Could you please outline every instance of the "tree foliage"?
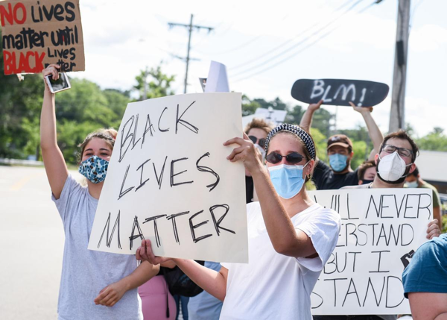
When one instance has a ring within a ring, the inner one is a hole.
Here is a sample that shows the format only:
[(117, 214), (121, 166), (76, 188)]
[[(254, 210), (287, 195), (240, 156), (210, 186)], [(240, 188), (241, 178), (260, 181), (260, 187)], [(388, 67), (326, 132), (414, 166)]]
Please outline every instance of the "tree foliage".
[[(175, 80), (175, 76), (169, 76), (163, 73), (161, 69), (161, 64), (155, 68), (151, 68), (150, 70), (141, 70), (139, 75), (136, 76), (137, 83), (133, 88), (138, 91), (139, 95), (139, 100), (162, 97), (175, 94), (175, 93), (171, 88), (171, 83)], [(148, 77), (151, 76), (152, 80), (148, 82)], [(146, 91), (146, 98), (145, 95), (145, 89)]]
[(444, 152), (448, 151), (447, 150), (447, 138), (446, 134), (443, 133), (444, 129), (437, 127), (435, 127), (432, 132), (431, 132), (427, 135), (421, 138), (416, 139), (416, 142), (420, 150), (445, 151)]

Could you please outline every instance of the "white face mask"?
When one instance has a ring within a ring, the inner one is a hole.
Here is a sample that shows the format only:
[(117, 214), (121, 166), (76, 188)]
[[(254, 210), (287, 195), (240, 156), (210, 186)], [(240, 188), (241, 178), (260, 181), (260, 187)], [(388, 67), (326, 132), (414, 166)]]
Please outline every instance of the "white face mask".
[(404, 177), (404, 174), (406, 170), (406, 167), (412, 164), (406, 165), (405, 161), (400, 157), (397, 151), (396, 151), (391, 154), (389, 154), (381, 159), (380, 159), (377, 170), (378, 173), (383, 180), (388, 181), (394, 182)]

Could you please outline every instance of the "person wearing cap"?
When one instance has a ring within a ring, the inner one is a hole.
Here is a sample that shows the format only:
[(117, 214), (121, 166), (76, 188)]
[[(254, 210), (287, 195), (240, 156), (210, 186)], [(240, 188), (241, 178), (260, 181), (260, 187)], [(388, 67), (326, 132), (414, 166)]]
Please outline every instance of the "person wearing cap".
[[(327, 153), (329, 160), (329, 166), (322, 161), (317, 159), (312, 179), (315, 185), (317, 190), (334, 189), (338, 189), (345, 186), (354, 185), (358, 185), (358, 178), (357, 169), (353, 171), (351, 167), (351, 161), (354, 154), (352, 141), (345, 135), (341, 134), (337, 134), (330, 137), (327, 142)], [(351, 101), (350, 103), (353, 109), (362, 115), (367, 126), (369, 135), (373, 144), (374, 148), (371, 153), (368, 160), (373, 160), (374, 156), (378, 151), (383, 139), (383, 136), (371, 114), (373, 107), (357, 107)], [(306, 131), (309, 132), (312, 122), (314, 112), (319, 109), (323, 102), (323, 99), (317, 103), (309, 105), (301, 120), (300, 126)]]
[[(376, 174), (372, 183), (355, 186), (347, 186), (343, 189), (359, 189), (382, 188), (404, 188), (405, 177), (415, 170), (415, 160), (418, 154), (418, 147), (409, 135), (402, 130), (391, 133), (385, 136), (378, 153), (375, 156), (376, 170)], [(392, 320), (397, 319), (397, 315), (326, 315), (324, 316), (314, 316), (314, 320), (347, 320), (351, 319), (362, 320)], [(437, 219), (433, 219), (428, 225), (426, 239), (431, 239), (439, 236), (441, 231), (437, 223)]]
[[(192, 260), (172, 259), (190, 278), (208, 292), (224, 302), (219, 319), (294, 319), (311, 320), (311, 293), (325, 264), (337, 244), (340, 225), (340, 216), (334, 211), (316, 203), (307, 194), (304, 184), (311, 176), (316, 155), (314, 143), (310, 135), (296, 125), (282, 124), (271, 131), (266, 139), (266, 167), (263, 163), (252, 141), (245, 134), (244, 138), (236, 137), (225, 142), (224, 146), (237, 145), (227, 159), (232, 162), (241, 161), (252, 176), (260, 201), (247, 204), (249, 263), (223, 263), (219, 272), (205, 268)], [(136, 259), (150, 261), (159, 264), (172, 258), (154, 256), (150, 240), (143, 240), (142, 245), (136, 252)]]

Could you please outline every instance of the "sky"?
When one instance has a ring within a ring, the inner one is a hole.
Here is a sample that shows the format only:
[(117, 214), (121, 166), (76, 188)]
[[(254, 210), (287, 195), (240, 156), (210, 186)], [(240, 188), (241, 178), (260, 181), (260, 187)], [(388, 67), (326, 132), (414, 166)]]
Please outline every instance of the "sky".
[[(168, 23), (188, 24), (193, 13), (193, 24), (214, 29), (193, 29), (191, 40), (190, 60), (187, 93), (202, 93), (198, 77), (207, 77), (211, 60), (225, 64), (228, 72), (230, 90), (243, 93), (251, 99), (260, 98), (270, 101), (278, 97), (291, 106), (297, 105), (308, 106), (290, 97), (291, 87), (296, 80), (329, 78), (367, 80), (385, 83), (390, 87), (389, 95), (382, 103), (374, 107), (373, 116), (383, 133), (388, 132), (391, 101), (398, 0), (384, 0), (376, 5), (374, 0), (285, 0), (267, 1), (261, 0), (191, 1), (150, 1), (146, 0), (110, 1), (102, 0), (80, 1), (87, 71), (71, 75), (96, 82), (102, 88), (131, 89), (140, 70), (161, 66), (162, 72), (177, 77), (172, 86), (176, 94), (183, 94), (186, 65), (184, 59), (187, 53), (188, 29), (184, 27), (169, 27)], [(447, 0), (412, 0), (406, 88), (405, 122), (410, 123), (418, 137), (426, 135), (436, 127), (442, 127), (447, 132)], [(337, 115), (336, 129), (349, 129), (364, 125), (361, 115), (348, 107), (323, 106)]]

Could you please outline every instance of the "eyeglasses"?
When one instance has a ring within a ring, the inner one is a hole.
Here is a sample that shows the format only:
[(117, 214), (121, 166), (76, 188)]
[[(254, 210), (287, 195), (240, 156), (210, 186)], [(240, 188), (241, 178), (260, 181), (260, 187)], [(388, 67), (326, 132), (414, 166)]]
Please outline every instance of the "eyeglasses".
[(413, 151), (405, 148), (401, 148), (391, 145), (386, 144), (383, 148), (383, 151), (390, 154), (396, 151), (398, 151), (398, 153), (400, 156), (407, 157), (411, 158), (413, 154)]
[(295, 164), (300, 163), (304, 158), (304, 156), (296, 152), (293, 152), (285, 156), (283, 156), (277, 152), (273, 152), (268, 155), (267, 154), (266, 160), (272, 164), (276, 164), (282, 161), (282, 158), (286, 158), (287, 163)]
[(265, 144), (266, 140), (265, 138), (259, 139), (256, 137), (251, 135), (250, 137), (249, 135), (249, 139), (255, 144), (256, 144), (258, 140), (258, 145), (263, 148), (265, 148)]

